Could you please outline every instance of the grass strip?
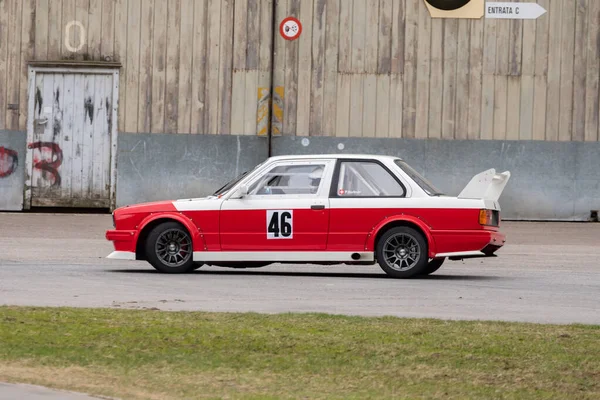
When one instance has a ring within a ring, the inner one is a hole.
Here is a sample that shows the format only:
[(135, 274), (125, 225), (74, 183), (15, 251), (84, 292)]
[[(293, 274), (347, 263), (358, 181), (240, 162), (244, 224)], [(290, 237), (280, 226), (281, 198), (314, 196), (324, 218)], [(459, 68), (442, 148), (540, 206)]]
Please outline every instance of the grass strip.
[(248, 399), (292, 398), (363, 399), (375, 398), (488, 399), (560, 398), (579, 399), (600, 399), (600, 326), (523, 324), (519, 323), (452, 321), (418, 319), (349, 317), (317, 314), (280, 314), (177, 312), (136, 310), (14, 307), (0, 307), (0, 380), (35, 384), (127, 399), (239, 398)]

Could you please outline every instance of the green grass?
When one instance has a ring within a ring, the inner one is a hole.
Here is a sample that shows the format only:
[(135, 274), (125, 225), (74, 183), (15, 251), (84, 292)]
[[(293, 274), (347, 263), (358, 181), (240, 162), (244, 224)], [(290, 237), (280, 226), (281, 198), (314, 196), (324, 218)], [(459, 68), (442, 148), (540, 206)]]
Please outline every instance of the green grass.
[(89, 309), (0, 307), (0, 380), (30, 383), (130, 399), (248, 398), (357, 399), (379, 398), (488, 399), (600, 399), (600, 326), (559, 326), (490, 322), (454, 322), (416, 319), (347, 317), (310, 314), (272, 315)]

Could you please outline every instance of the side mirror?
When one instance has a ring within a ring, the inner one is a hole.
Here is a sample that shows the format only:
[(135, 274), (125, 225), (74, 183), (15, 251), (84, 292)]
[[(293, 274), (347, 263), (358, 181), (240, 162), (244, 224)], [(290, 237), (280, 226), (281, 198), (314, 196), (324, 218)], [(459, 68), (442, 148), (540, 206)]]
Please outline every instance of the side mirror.
[(232, 194), (231, 198), (233, 199), (237, 199), (242, 198), (248, 194), (248, 188), (246, 185), (242, 185)]

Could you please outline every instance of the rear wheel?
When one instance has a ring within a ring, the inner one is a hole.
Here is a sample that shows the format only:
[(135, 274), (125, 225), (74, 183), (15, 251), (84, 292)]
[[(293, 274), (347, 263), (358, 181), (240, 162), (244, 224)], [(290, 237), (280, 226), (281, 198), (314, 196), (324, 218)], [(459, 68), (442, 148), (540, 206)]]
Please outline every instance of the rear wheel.
[(427, 242), (421, 233), (414, 229), (409, 227), (402, 226), (389, 229), (382, 235), (377, 244), (377, 259), (380, 266), (389, 276), (396, 278), (409, 278), (423, 273), (428, 263), (428, 253)]
[(430, 261), (427, 265), (425, 269), (422, 274), (424, 275), (428, 275), (433, 273), (439, 269), (445, 261), (445, 257), (440, 257), (442, 258), (435, 258)]
[(180, 224), (173, 221), (161, 223), (161, 224), (152, 229), (148, 236), (145, 244), (146, 256), (149, 263), (157, 270), (164, 273), (184, 273), (192, 271), (195, 267), (193, 260), (193, 251), (192, 240), (186, 229)]

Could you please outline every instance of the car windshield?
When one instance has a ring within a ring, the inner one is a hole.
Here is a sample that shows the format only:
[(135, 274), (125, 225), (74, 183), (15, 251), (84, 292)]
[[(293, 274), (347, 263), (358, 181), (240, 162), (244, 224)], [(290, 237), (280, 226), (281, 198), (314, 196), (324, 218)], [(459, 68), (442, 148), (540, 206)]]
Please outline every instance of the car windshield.
[(223, 194), (230, 190), (233, 187), (251, 172), (255, 170), (263, 164), (264, 163), (260, 163), (249, 171), (246, 171), (239, 175), (235, 178), (227, 183), (223, 186), (213, 193), (213, 196), (218, 196)]
[(402, 160), (395, 160), (396, 165), (397, 165), (414, 181), (428, 194), (432, 196), (440, 196), (445, 194), (440, 191), (431, 183), (410, 166), (406, 162)]

